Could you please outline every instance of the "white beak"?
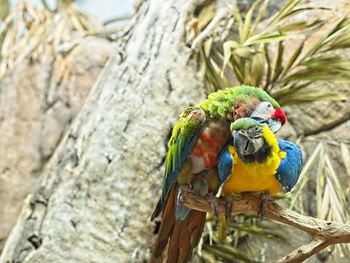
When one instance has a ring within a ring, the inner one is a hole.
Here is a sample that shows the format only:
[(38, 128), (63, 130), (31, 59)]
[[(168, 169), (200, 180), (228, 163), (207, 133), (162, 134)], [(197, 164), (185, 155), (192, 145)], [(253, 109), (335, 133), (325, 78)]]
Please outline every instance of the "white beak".
[(282, 124), (280, 120), (281, 119), (269, 119), (268, 121), (268, 125), (270, 129), (273, 133), (275, 133), (281, 128)]

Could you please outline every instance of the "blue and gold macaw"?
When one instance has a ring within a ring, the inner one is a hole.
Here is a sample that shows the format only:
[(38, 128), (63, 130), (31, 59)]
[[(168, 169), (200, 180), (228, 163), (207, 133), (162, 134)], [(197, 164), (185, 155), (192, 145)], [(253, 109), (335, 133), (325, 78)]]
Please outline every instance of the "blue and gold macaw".
[(259, 121), (252, 118), (243, 118), (235, 121), (231, 125), (231, 129), (233, 137), (233, 141), (226, 146), (219, 156), (218, 167), (218, 172), (221, 184), (223, 182), (223, 194), (226, 196), (236, 193), (251, 192), (264, 192), (272, 196), (274, 196), (284, 189), (289, 192), (296, 184), (300, 175), (302, 166), (302, 154), (300, 148), (294, 143), (284, 140), (277, 140), (274, 134), (264, 121)]

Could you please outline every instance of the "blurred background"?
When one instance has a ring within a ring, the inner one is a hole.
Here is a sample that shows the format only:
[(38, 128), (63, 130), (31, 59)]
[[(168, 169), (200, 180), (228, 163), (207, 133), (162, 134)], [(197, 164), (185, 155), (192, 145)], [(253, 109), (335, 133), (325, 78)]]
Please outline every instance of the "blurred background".
[[(107, 21), (113, 19), (123, 17), (128, 17), (135, 13), (134, 6), (135, 1), (131, 0), (102, 0), (97, 2), (92, 0), (77, 0), (75, 2), (82, 12), (96, 17), (103, 21)], [(26, 2), (36, 7), (42, 7), (42, 0), (28, 0)], [(53, 0), (47, 0), (46, 2), (49, 8), (52, 10), (57, 7), (57, 1)], [(11, 6), (15, 6), (18, 3), (24, 1), (12, 0), (10, 2)]]

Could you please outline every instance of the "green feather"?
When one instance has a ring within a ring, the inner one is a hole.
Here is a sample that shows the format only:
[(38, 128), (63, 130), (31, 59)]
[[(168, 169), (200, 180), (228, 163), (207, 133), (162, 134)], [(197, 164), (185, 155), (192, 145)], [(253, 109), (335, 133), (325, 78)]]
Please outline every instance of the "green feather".
[(203, 109), (209, 116), (217, 118), (226, 118), (228, 112), (233, 106), (237, 101), (244, 101), (255, 97), (262, 101), (268, 101), (275, 107), (273, 108), (279, 109), (280, 105), (262, 89), (260, 88), (244, 85), (239, 86), (226, 88), (213, 93), (209, 94), (208, 99), (196, 105), (196, 107)]
[(259, 122), (251, 118), (240, 118), (232, 123), (230, 127), (231, 131), (240, 130), (246, 130), (252, 127), (257, 126), (261, 126), (263, 125)]
[[(209, 94), (208, 99), (192, 107), (187, 108), (184, 112), (181, 113), (178, 121), (175, 125), (173, 129), (172, 135), (169, 141), (169, 149), (166, 158), (166, 166), (163, 184), (163, 190), (162, 199), (165, 199), (169, 185), (177, 179), (174, 177), (181, 168), (184, 161), (187, 157), (191, 150), (192, 145), (204, 123), (208, 117), (215, 118), (221, 118), (227, 120), (228, 112), (238, 101), (247, 102), (253, 98), (257, 98), (261, 101), (268, 101), (276, 108), (280, 108), (279, 104), (264, 91), (260, 88), (243, 85), (241, 86), (231, 87)], [(238, 125), (241, 122), (235, 123)], [(242, 124), (246, 125), (244, 121)]]
[[(168, 176), (182, 165), (181, 163), (181, 156), (183, 160), (183, 158), (185, 145), (190, 143), (193, 136), (197, 135), (197, 134), (204, 123), (206, 119), (205, 112), (198, 108), (194, 107), (190, 107), (180, 114), (178, 122), (174, 126), (171, 137), (168, 144), (169, 148), (166, 158), (166, 165), (164, 183), (164, 187), (167, 188), (169, 185)], [(164, 189), (166, 193), (167, 189)]]

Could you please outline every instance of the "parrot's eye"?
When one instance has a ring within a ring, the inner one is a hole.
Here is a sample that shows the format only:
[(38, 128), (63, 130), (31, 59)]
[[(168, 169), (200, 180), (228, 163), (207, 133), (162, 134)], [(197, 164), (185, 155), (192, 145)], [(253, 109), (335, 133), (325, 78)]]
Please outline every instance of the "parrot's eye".
[(273, 107), (272, 106), (270, 103), (266, 106), (269, 108)]

